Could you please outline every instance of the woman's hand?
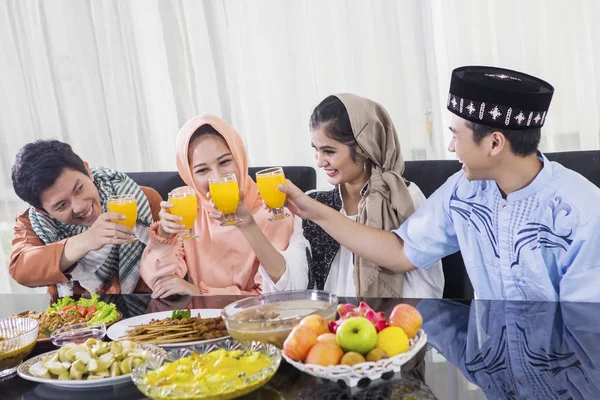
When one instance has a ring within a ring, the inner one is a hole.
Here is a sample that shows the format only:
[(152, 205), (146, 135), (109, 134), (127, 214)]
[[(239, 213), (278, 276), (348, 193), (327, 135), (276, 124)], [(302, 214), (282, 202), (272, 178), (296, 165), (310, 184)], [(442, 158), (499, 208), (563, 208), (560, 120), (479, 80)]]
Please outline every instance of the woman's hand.
[(176, 235), (184, 231), (185, 225), (180, 223), (184, 218), (177, 216), (170, 213), (170, 209), (174, 206), (169, 202), (163, 201), (160, 203), (161, 209), (159, 213), (159, 227), (158, 231), (159, 235), (166, 238), (170, 238), (174, 235)]
[(286, 183), (278, 185), (278, 190), (286, 194), (286, 207), (294, 214), (303, 219), (314, 220), (317, 218), (318, 210), (322, 204), (308, 196), (303, 191), (293, 184), (290, 180), (286, 180)]
[[(236, 226), (241, 229), (242, 229), (251, 225), (255, 223), (252, 213), (250, 212), (245, 204), (244, 200), (245, 196), (243, 192), (240, 192), (240, 199), (236, 211), (236, 215), (243, 221)], [(209, 205), (208, 214), (210, 218), (220, 221), (223, 219), (223, 213), (217, 209), (211, 196), (210, 192), (206, 195), (209, 200)]]
[(174, 295), (188, 295), (201, 294), (200, 288), (185, 280), (176, 275), (170, 275), (158, 279), (154, 285), (152, 296), (152, 298), (165, 298)]

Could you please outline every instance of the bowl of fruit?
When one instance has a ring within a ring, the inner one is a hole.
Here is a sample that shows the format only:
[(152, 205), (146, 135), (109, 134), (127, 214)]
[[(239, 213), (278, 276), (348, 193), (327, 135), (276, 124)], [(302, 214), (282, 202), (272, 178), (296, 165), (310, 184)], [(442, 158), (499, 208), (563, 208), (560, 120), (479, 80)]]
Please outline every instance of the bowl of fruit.
[(422, 329), (422, 317), (417, 309), (407, 304), (398, 304), (387, 319), (383, 312), (376, 312), (362, 301), (358, 306), (350, 303), (338, 305), (339, 319), (330, 322), (318, 315), (308, 315), (290, 332), (283, 345), (283, 356), (286, 361), (307, 374), (337, 382), (343, 386), (366, 386), (372, 381), (379, 379), (389, 379), (419, 352), (427, 342), (426, 334)]

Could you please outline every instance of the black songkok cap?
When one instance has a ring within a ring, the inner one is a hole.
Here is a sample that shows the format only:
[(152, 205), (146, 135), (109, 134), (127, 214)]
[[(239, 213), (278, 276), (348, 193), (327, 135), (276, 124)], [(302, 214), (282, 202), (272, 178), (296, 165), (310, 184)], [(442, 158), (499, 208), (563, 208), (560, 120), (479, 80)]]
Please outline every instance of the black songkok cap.
[(467, 120), (491, 127), (504, 128), (514, 130), (523, 130), (543, 127), (554, 90), (553, 86), (539, 78), (516, 71), (501, 68), (482, 66), (465, 66), (455, 69), (452, 74), (447, 106), (451, 112)]

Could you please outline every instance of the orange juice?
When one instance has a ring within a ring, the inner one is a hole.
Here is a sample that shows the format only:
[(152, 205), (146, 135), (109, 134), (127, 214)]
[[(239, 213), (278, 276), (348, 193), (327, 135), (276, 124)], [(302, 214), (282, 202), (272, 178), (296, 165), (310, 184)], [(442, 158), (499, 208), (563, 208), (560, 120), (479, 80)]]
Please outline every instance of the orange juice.
[(282, 173), (273, 175), (257, 176), (257, 184), (261, 195), (266, 204), (271, 208), (278, 208), (283, 207), (286, 199), (286, 194), (277, 190), (278, 185), (286, 183), (285, 175)]
[(127, 218), (124, 220), (115, 220), (113, 221), (121, 224), (133, 229), (135, 225), (137, 217), (137, 204), (135, 200), (119, 200), (121, 199), (113, 200), (109, 199), (108, 204), (108, 211), (124, 215)]
[(237, 181), (222, 181), (220, 182), (212, 182), (209, 184), (211, 196), (216, 208), (224, 214), (232, 214), (236, 212), (238, 205), (240, 196), (239, 195), (239, 189)]
[(196, 197), (195, 195), (190, 195), (186, 196), (178, 197), (173, 197), (169, 198), (169, 202), (174, 206), (170, 209), (170, 213), (177, 216), (184, 218), (180, 223), (184, 225), (186, 230), (192, 229), (194, 223), (197, 216), (198, 207)]

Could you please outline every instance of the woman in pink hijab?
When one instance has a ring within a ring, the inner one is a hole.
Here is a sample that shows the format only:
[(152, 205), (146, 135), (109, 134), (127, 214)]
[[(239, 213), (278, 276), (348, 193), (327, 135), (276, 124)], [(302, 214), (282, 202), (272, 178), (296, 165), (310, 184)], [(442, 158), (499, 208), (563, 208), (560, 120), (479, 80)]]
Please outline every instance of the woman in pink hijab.
[[(242, 139), (236, 131), (222, 119), (214, 116), (197, 116), (185, 123), (177, 135), (177, 166), (179, 174), (187, 185), (195, 190), (199, 208), (194, 230), (198, 238), (178, 241), (175, 234), (184, 230), (179, 218), (169, 213), (171, 203), (161, 202), (161, 220), (151, 225), (149, 242), (142, 257), (140, 275), (153, 291), (153, 297), (167, 297), (174, 294), (261, 294), (259, 267), (260, 263), (240, 228), (247, 232), (260, 230), (272, 245), (278, 250), (286, 250), (292, 231), (292, 218), (270, 222), (268, 211), (264, 209), (256, 184), (248, 174), (248, 160)], [(230, 173), (235, 173), (243, 199), (238, 208), (237, 215), (241, 217), (243, 226), (220, 226), (219, 216), (211, 206), (208, 198), (210, 177), (218, 177)], [(183, 279), (187, 273), (188, 281)]]

